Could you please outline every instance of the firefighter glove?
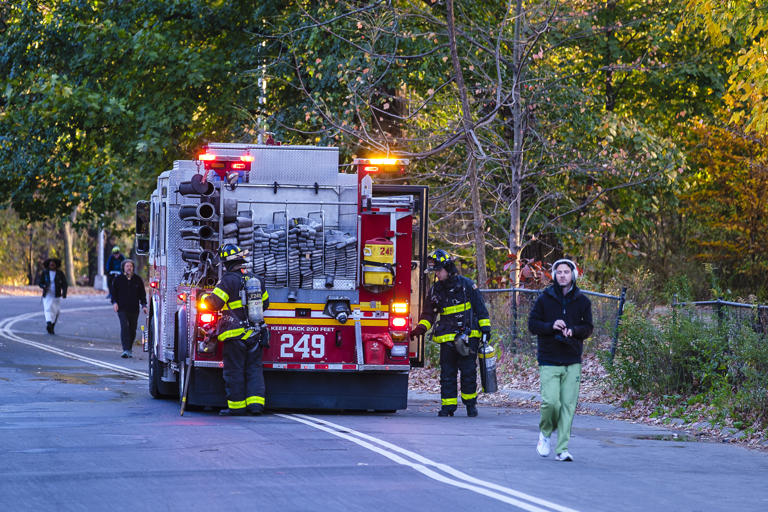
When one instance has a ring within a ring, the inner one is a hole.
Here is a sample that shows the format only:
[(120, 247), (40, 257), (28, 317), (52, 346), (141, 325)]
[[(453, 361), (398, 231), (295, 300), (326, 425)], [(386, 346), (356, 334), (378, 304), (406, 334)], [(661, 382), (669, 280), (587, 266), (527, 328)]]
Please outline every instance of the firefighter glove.
[(426, 332), (426, 328), (423, 324), (418, 324), (412, 331), (411, 329), (410, 336), (411, 338), (422, 335)]

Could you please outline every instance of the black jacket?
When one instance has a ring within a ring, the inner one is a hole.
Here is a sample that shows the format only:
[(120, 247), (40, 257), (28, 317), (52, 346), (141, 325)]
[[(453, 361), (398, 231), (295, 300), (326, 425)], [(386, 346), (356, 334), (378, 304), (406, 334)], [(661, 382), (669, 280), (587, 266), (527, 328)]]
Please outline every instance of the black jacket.
[(139, 313), (139, 305), (146, 306), (147, 302), (146, 293), (143, 281), (138, 275), (134, 274), (129, 281), (125, 274), (121, 274), (114, 279), (111, 301), (113, 304), (117, 303), (119, 311)]
[[(54, 281), (55, 297), (61, 297), (66, 298), (68, 285), (65, 276), (61, 270), (56, 270)], [(42, 294), (44, 296), (51, 283), (50, 278), (49, 269), (44, 269), (37, 283), (43, 290)]]
[[(245, 285), (245, 281), (253, 277), (258, 279), (258, 275), (235, 271), (228, 271), (223, 274), (221, 279), (216, 285), (212, 293), (206, 297), (205, 301), (213, 311), (223, 310), (223, 314), (219, 324), (219, 336), (233, 329), (237, 328), (248, 321), (248, 313), (245, 305), (242, 301), (240, 292)], [(264, 280), (259, 278), (262, 297), (262, 306), (265, 311), (269, 306), (269, 295), (265, 287)]]
[(433, 331), (432, 336), (433, 341), (440, 343), (453, 340), (458, 333), (465, 331), (472, 338), (480, 338), (481, 332), (490, 333), (491, 329), (489, 315), (483, 299), (472, 280), (460, 275), (455, 274), (450, 276), (444, 281), (438, 281), (432, 286), (422, 309), (419, 324), (428, 330), (439, 317)]
[[(563, 297), (561, 287), (555, 284), (548, 287), (537, 299), (529, 316), (528, 324), (530, 332), (537, 335), (538, 341), (538, 350), (537, 357), (539, 365), (552, 365), (559, 366), (580, 363), (583, 350), (583, 341), (593, 333), (591, 302), (576, 285)], [(560, 332), (553, 329), (553, 323), (559, 319), (563, 319), (568, 327), (573, 331), (573, 336), (567, 339), (563, 338)]]

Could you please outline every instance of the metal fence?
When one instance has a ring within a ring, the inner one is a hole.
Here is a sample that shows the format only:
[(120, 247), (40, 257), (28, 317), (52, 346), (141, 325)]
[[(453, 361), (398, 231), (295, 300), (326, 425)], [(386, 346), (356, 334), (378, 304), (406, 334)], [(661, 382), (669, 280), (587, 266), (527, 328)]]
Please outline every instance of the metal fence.
[(768, 333), (768, 305), (749, 304), (727, 301), (720, 299), (709, 301), (678, 302), (676, 296), (672, 304), (673, 312), (685, 311), (699, 319), (714, 319), (721, 323), (729, 322), (750, 325), (755, 332), (763, 334)]
[[(543, 291), (521, 288), (507, 288), (503, 289), (480, 289), (488, 308), (495, 341), (504, 348), (504, 353), (536, 356), (536, 336), (531, 334), (528, 329), (528, 316), (537, 298)], [(594, 332), (592, 336), (585, 344), (585, 353), (607, 348), (613, 356), (617, 345), (619, 321), (623, 312), (627, 288), (623, 288), (620, 296), (611, 295), (581, 290), (592, 302)]]

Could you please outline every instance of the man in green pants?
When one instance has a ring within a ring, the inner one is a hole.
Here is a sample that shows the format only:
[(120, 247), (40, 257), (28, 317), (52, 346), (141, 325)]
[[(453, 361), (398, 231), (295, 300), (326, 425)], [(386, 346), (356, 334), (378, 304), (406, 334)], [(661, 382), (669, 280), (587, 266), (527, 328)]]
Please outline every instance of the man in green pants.
[(591, 303), (575, 284), (578, 274), (578, 269), (573, 261), (561, 258), (552, 265), (553, 284), (544, 290), (537, 300), (529, 316), (529, 330), (538, 337), (537, 356), (540, 372), (541, 406), (537, 451), (543, 458), (550, 454), (550, 435), (557, 429), (556, 461), (573, 461), (573, 457), (568, 451), (568, 443), (579, 392), (583, 341), (591, 335), (593, 330)]

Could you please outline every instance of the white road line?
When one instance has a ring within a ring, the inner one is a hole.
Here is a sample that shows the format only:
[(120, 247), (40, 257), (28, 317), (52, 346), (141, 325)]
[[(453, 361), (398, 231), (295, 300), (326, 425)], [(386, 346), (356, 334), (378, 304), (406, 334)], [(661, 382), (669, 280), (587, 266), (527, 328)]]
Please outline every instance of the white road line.
[[(7, 339), (65, 357), (117, 372), (128, 376), (148, 379), (148, 374), (144, 372), (94, 359), (71, 352), (52, 346), (30, 340), (22, 337), (13, 332), (11, 329), (15, 323), (43, 314), (40, 312), (35, 312), (16, 316), (0, 321), (0, 335)], [(62, 312), (70, 312), (90, 310), (107, 307), (109, 306), (99, 306), (97, 307), (89, 307), (73, 308), (62, 310)]]
[[(396, 463), (410, 467), (428, 477), (443, 483), (475, 492), (530, 512), (578, 512), (574, 509), (562, 506), (513, 489), (472, 477), (445, 464), (435, 462), (427, 458), (388, 442), (334, 423), (310, 416), (298, 414), (293, 415), (277, 414), (275, 415), (305, 424), (352, 442), (388, 458)], [(437, 472), (426, 466), (431, 466), (445, 473), (449, 476)], [(392, 452), (397, 452), (414, 460), (409, 460)]]
[[(441, 483), (468, 490), (514, 506), (529, 512), (578, 512), (578, 511), (519, 491), (470, 476), (447, 465), (433, 461), (416, 453), (370, 435), (315, 417), (299, 414), (277, 414), (275, 415), (304, 424), (349, 441), (381, 455), (401, 465), (407, 466)], [(10, 340), (66, 357), (131, 376), (148, 379), (147, 373), (93, 359), (87, 357), (23, 338), (14, 333), (11, 328), (15, 323), (42, 314), (36, 312), (17, 316), (0, 321), (0, 335)], [(97, 309), (93, 307), (82, 307), (62, 311), (80, 311)]]

